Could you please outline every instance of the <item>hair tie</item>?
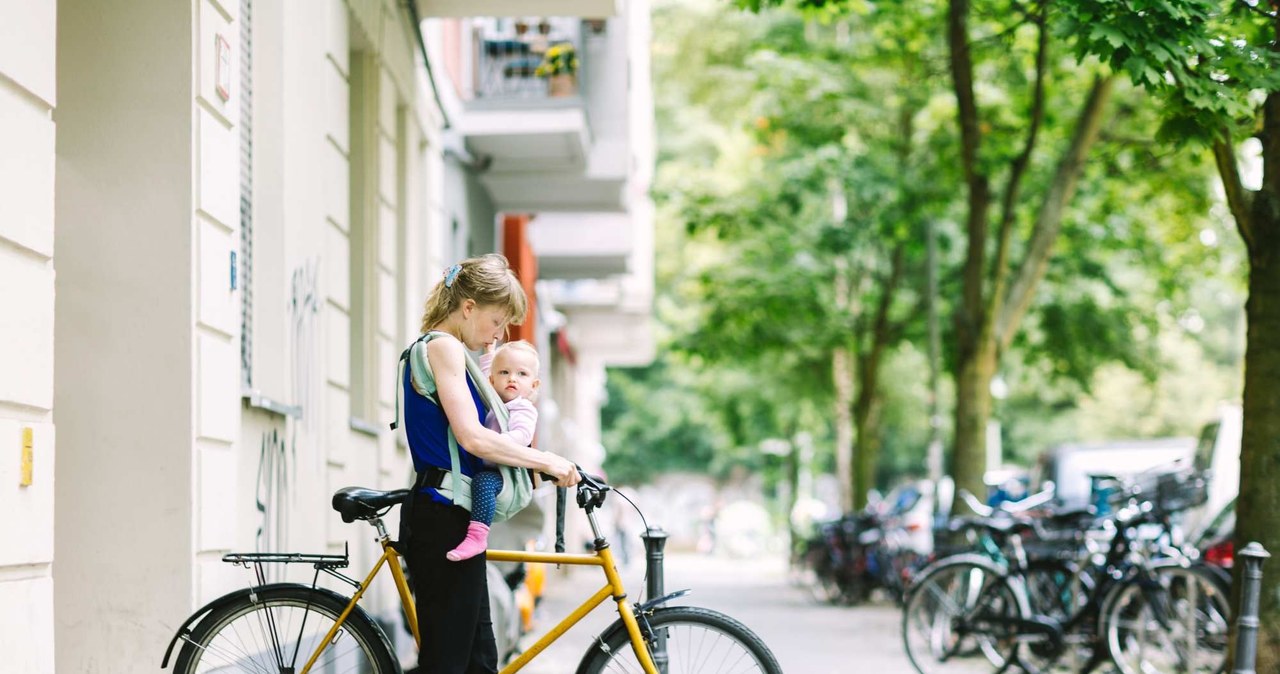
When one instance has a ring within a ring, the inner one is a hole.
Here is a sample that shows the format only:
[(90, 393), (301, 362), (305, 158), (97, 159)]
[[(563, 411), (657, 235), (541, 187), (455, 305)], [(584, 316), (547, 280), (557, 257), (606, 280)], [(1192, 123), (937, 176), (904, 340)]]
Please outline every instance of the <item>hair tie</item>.
[(451, 287), (461, 270), (461, 265), (457, 264), (454, 264), (446, 270), (444, 277), (444, 284), (446, 288)]

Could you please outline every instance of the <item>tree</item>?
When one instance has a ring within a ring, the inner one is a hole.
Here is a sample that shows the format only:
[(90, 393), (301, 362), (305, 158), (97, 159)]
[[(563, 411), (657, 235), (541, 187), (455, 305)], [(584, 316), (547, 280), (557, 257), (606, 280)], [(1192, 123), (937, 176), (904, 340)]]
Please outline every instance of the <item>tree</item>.
[(919, 55), (919, 31), (902, 40), (902, 28), (850, 31), (848, 24), (822, 25), (782, 10), (761, 18), (762, 34), (751, 40), (744, 61), (750, 68), (753, 95), (746, 103), (757, 151), (749, 166), (750, 178), (731, 188), (679, 189), (690, 231), (712, 233), (732, 253), (703, 273), (703, 295), (708, 309), (685, 347), (712, 358), (750, 359), (777, 373), (780, 363), (805, 355), (804, 372), (830, 367), (831, 394), (837, 463), (844, 508), (861, 508), (878, 475), (882, 402), (879, 375), (889, 352), (904, 335), (905, 321), (920, 314), (905, 310), (917, 293), (906, 282), (925, 257), (921, 223), (951, 202), (944, 181), (923, 179), (940, 173), (935, 155), (921, 150), (940, 130), (940, 125), (915, 123), (930, 93), (923, 85), (931, 77)]
[[(1256, 540), (1273, 551), (1280, 551), (1280, 338), (1280, 176), (1280, 2), (1191, 0), (1145, 3), (1141, 15), (1126, 6), (1095, 0), (1086, 0), (1072, 7), (1073, 26), (1083, 34), (1078, 53), (1099, 57), (1160, 97), (1166, 114), (1159, 137), (1172, 144), (1204, 144), (1211, 150), (1233, 220), (1248, 253), (1248, 287), (1240, 493), (1237, 505), (1236, 545)], [(1257, 671), (1280, 671), (1280, 580), (1274, 572), (1264, 577)], [(1238, 139), (1257, 139), (1261, 174), (1255, 188), (1247, 185), (1237, 157)]]

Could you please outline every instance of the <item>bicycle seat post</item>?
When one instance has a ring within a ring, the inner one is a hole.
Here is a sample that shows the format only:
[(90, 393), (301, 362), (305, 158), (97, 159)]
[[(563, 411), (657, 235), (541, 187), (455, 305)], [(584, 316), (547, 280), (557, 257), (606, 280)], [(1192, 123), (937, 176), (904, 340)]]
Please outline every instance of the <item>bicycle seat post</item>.
[(389, 540), (389, 535), (381, 517), (375, 517), (370, 520), (370, 524), (375, 528), (378, 534), (378, 539), (380, 543)]

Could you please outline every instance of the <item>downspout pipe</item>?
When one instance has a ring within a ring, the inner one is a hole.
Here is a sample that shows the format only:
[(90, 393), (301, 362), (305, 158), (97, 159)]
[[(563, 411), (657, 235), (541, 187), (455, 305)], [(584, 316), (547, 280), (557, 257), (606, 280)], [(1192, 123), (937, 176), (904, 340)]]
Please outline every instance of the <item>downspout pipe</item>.
[(417, 7), (417, 0), (404, 0), (413, 24), (413, 31), (419, 47), (433, 95), (441, 116), (443, 124), (443, 129), (451, 129), (451, 123), (440, 96), (439, 89), (434, 75), (424, 39), (422, 33), (421, 20)]

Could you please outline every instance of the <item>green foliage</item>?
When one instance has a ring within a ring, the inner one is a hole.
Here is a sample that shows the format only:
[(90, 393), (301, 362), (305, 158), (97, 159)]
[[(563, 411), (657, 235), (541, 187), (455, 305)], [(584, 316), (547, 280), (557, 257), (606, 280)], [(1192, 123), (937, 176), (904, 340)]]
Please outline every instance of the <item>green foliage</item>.
[(1058, 29), (1061, 35), (1074, 37), (1077, 58), (1096, 57), (1163, 99), (1164, 120), (1158, 136), (1162, 142), (1209, 142), (1231, 127), (1253, 128), (1260, 101), (1258, 92), (1280, 90), (1280, 53), (1272, 49), (1275, 19), (1255, 2), (1236, 0), (1150, 0), (1126, 2), (1111, 0), (1080, 0), (1061, 4), (1064, 18)]
[(601, 413), (602, 424), (605, 429), (603, 440), (607, 449), (606, 466), (611, 480), (622, 483), (645, 481), (660, 472), (682, 470), (702, 471), (712, 464), (714, 457), (728, 446), (727, 435), (717, 422), (701, 389), (684, 368), (674, 367), (664, 359), (644, 368), (612, 369), (608, 378), (608, 399)]
[[(923, 221), (933, 220), (941, 231), (943, 316), (959, 295), (965, 201), (944, 34), (946, 2), (806, 2), (785, 9), (766, 1), (738, 3), (760, 13), (727, 12), (718, 2), (662, 3), (655, 7), (653, 61), (659, 142), (655, 194), (657, 205), (657, 308), (664, 354), (651, 368), (611, 371), (604, 425), (610, 475), (639, 481), (664, 470), (705, 470), (724, 477), (732, 465), (764, 470), (771, 481), (779, 476), (778, 459), (760, 454), (759, 442), (807, 431), (818, 436), (819, 465), (831, 470), (831, 349), (846, 344), (859, 351), (895, 246), (904, 246), (908, 272), (892, 311), (901, 341), (888, 352), (881, 389), (882, 486), (921, 467), (928, 434), (922, 295)], [(1151, 141), (1163, 118), (1137, 88), (1118, 87), (1107, 124), (1066, 215), (1054, 258), (1018, 339), (1001, 363), (1012, 394), (998, 405), (1008, 452), (1026, 462), (1052, 441), (1194, 431), (1216, 397), (1229, 396), (1241, 356), (1239, 242), (1200, 243), (1202, 232), (1222, 228), (1206, 217), (1211, 163), (1195, 150), (1172, 151)], [(982, 160), (997, 184), (1020, 149), (1030, 101), (1036, 37), (1025, 6), (1014, 2), (978, 2), (973, 25), (985, 138)], [(1016, 212), (1015, 261), (1090, 80), (1106, 65), (1062, 59), (1065, 25), (1083, 16), (1057, 2), (1049, 19), (1055, 31), (1040, 151), (1033, 156)], [(851, 309), (835, 309), (839, 265), (847, 269)], [(833, 191), (845, 194), (849, 213), (839, 222), (831, 216)], [(944, 323), (944, 353), (954, 359), (951, 325)]]

